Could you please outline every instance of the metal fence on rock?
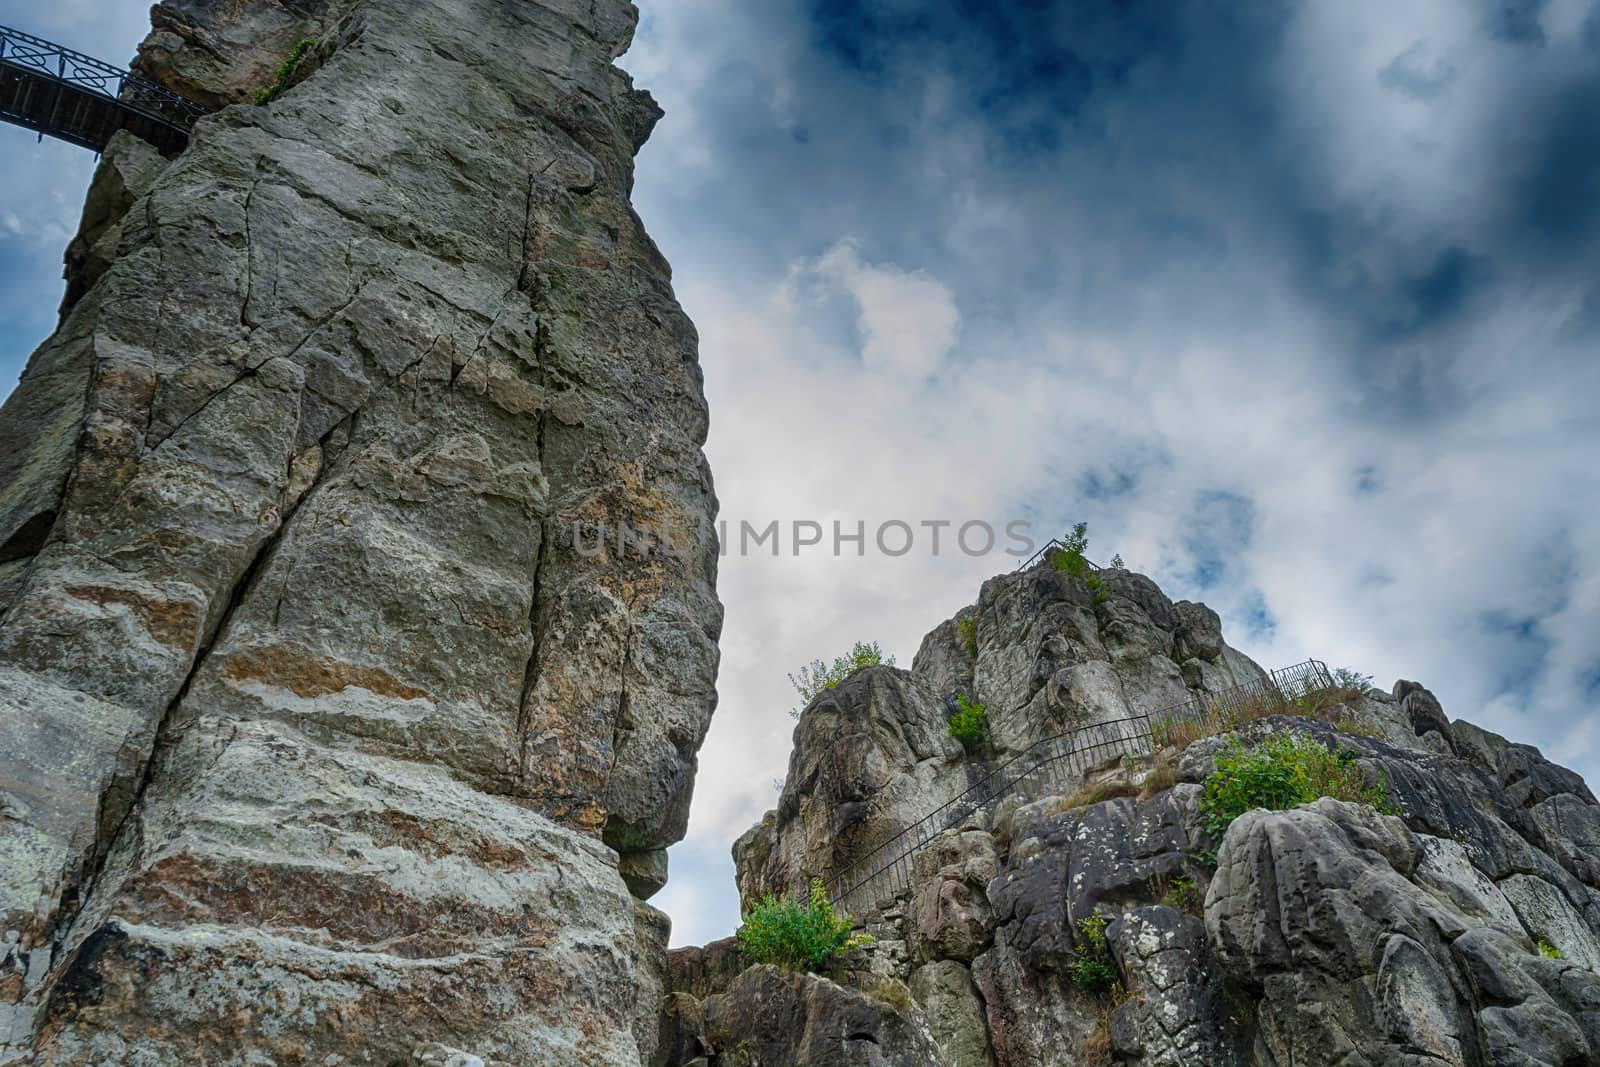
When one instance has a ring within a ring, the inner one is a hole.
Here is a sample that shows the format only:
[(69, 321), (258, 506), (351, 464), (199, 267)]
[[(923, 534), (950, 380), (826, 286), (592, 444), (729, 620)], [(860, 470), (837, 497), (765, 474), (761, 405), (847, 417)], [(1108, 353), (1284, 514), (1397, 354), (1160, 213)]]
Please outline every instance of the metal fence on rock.
[(1154, 733), (1175, 723), (1208, 721), (1222, 728), (1252, 711), (1269, 710), (1279, 701), (1292, 701), (1333, 686), (1333, 679), (1322, 661), (1311, 660), (1268, 673), (1264, 678), (1128, 718), (1092, 724), (1044, 738), (991, 769), (968, 788), (877, 845), (824, 882), (833, 906), (849, 913), (889, 901), (909, 886), (917, 856), (939, 835), (958, 826), (989, 805), (1009, 795), (1039, 797), (1074, 791), (1088, 772), (1119, 757), (1150, 755)]

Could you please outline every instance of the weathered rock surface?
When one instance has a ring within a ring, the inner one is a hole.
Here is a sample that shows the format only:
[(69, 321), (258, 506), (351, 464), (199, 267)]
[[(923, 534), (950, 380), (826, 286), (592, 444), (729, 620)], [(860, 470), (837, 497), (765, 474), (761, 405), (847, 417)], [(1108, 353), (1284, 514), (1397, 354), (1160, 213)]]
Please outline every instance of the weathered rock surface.
[[(1172, 603), (1147, 577), (1122, 570), (1101, 571), (1102, 593), (1046, 563), (985, 582), (977, 604), (937, 626), (923, 641), (909, 673), (888, 668), (865, 668), (803, 709), (795, 734), (789, 771), (778, 806), (733, 846), (741, 894), (747, 904), (767, 892), (799, 892), (812, 877), (829, 878), (872, 856), (872, 850), (981, 777), (984, 770), (949, 736), (948, 723), (958, 692), (985, 704), (994, 759), (1003, 760), (1043, 738), (1077, 727), (1114, 723), (1265, 677), (1264, 670), (1223, 642), (1218, 615), (1200, 603)], [(972, 646), (963, 638), (970, 621)]]
[[(891, 1043), (920, 1032), (937, 1048), (929, 1063), (1002, 1067), (1389, 1065), (1476, 1067), (1600, 1064), (1600, 807), (1582, 779), (1527, 747), (1448, 717), (1436, 697), (1416, 682), (1398, 682), (1392, 692), (1341, 690), (1178, 748), (1095, 764), (1055, 797), (1030, 789), (963, 811), (962, 820), (905, 860), (910, 883), (859, 916), (877, 942), (836, 965), (831, 977), (869, 993), (907, 984), (911, 1003), (896, 1006), (905, 1027), (875, 1031)], [(860, 673), (803, 712), (783, 802), (736, 845), (741, 891), (748, 895), (776, 870), (784, 887), (860, 853), (864, 823), (884, 833), (918, 818), (911, 781), (958, 789), (945, 764), (975, 772), (986, 764), (936, 751), (937, 692), (974, 687), (994, 715), (1002, 694), (1025, 697), (1031, 713), (1089, 725), (1170, 696), (1166, 680), (1175, 670), (1181, 691), (1206, 694), (1256, 670), (1224, 645), (1215, 615), (1200, 605), (1168, 602), (1139, 576), (1122, 576), (1100, 601), (1049, 573), (1000, 578), (984, 587), (975, 656), (964, 646), (974, 608), (930, 633), (911, 672)], [(1327, 798), (1287, 811), (1249, 811), (1217, 838), (1207, 829), (1203, 783), (1225, 748), (1286, 731), (1306, 735), (1347, 756), (1369, 784), (1381, 782), (1397, 815)], [(752, 1022), (772, 999), (726, 949), (683, 997), (686, 1019), (703, 1004)], [(858, 782), (844, 811), (867, 813), (856, 821), (823, 818), (837, 781)], [(792, 1012), (763, 1016), (793, 1044), (808, 1031)], [(1030, 736), (1027, 717), (1013, 715), (1004, 747)], [(835, 758), (872, 769), (871, 776), (837, 774)], [(662, 1059), (662, 1067), (719, 1060)]]
[[(35, 353), (0, 419), (0, 744), (5, 835), (0, 836), (0, 1062), (189, 1064), (406, 1062), (438, 1051), (518, 1064), (636, 1064), (652, 1038), (666, 932), (629, 898), (661, 881), (661, 849), (683, 835), (697, 751), (712, 711), (720, 610), (714, 595), (714, 495), (700, 448), (707, 428), (692, 327), (672, 297), (668, 269), (628, 205), (632, 158), (661, 112), (615, 65), (637, 17), (624, 0), (330, 0), (249, 5), (166, 0), (142, 55), (149, 74), (214, 105), (247, 98), (302, 38), (315, 43), (271, 106), (234, 106), (200, 122), (188, 151), (166, 163), (124, 137), (108, 149), (70, 256), (68, 306), (60, 330)], [(673, 552), (617, 545), (619, 525), (658, 530)]]
[[(1270, 1062), (1481, 1063), (1563, 1064), (1600, 1062), (1591, 1013), (1600, 989), (1594, 926), (1581, 916), (1593, 905), (1581, 886), (1548, 875), (1507, 874), (1497, 880), (1488, 872), (1440, 881), (1449, 864), (1421, 869), (1427, 847), (1448, 851), (1452, 842), (1428, 841), (1397, 818), (1380, 815), (1368, 808), (1327, 799), (1293, 812), (1248, 812), (1230, 828), (1207, 899), (1207, 925), (1226, 970), (1258, 998), (1257, 1056)], [(1537, 951), (1539, 940), (1555, 945), (1566, 959), (1548, 960)]]
[(954, 960), (943, 958), (920, 967), (910, 976), (910, 991), (928, 1027), (939, 1055), (938, 1062), (954, 1067), (991, 1067), (995, 1063), (984, 1015), (983, 1003), (967, 967)]
[(916, 1021), (888, 1004), (815, 975), (785, 974), (770, 966), (756, 966), (743, 972), (725, 993), (711, 996), (704, 1001), (705, 1041), (708, 1050), (707, 1067), (921, 1067), (938, 1061), (935, 1047)]
[(949, 735), (946, 706), (909, 672), (887, 666), (862, 668), (836, 687), (823, 692), (805, 708), (795, 729), (796, 740), (778, 807), (733, 846), (740, 891), (747, 905), (768, 893), (795, 894), (803, 892), (813, 877), (827, 877), (842, 870), (933, 807), (961, 791), (967, 779), (962, 747)]
[(987, 892), (988, 883), (998, 874), (998, 860), (994, 837), (982, 830), (968, 830), (943, 833), (914, 858), (916, 891), (913, 897), (913, 910), (908, 926), (909, 945), (918, 959), (970, 961), (985, 945), (993, 919)]
[(977, 603), (957, 617), (973, 621), (976, 655), (960, 641), (954, 619), (925, 636), (913, 663), (913, 673), (939, 696), (961, 691), (984, 701), (1000, 753), (1018, 751), (1035, 740), (1074, 726), (1157, 711), (1192, 697), (1260, 679), (1266, 672), (1223, 641), (1219, 616), (1203, 604), (1170, 601), (1149, 577), (1124, 570), (1100, 570), (1103, 591), (1098, 594), (1083, 581), (1044, 562), (1022, 572), (1001, 575), (983, 584)]

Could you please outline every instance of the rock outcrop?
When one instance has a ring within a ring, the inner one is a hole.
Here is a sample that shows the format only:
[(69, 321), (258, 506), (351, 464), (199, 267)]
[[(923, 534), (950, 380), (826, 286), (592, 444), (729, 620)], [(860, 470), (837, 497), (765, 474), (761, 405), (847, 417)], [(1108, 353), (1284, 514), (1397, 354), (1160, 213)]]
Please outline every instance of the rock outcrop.
[[(1531, 749), (1451, 718), (1420, 683), (1399, 681), (1390, 695), (1357, 686), (1274, 706), (1295, 713), (1240, 717), (1209, 736), (1088, 767), (1080, 789), (1013, 793), (980, 807), (910, 857), (904, 886), (857, 916), (876, 942), (835, 963), (831, 979), (897, 1005), (901, 1026), (875, 1025), (883, 1059), (852, 1058), (845, 1047), (769, 1053), (767, 1067), (887, 1062), (926, 1039), (937, 1049), (924, 1062), (960, 1067), (1089, 1067), (1093, 1065), (1556, 1065), (1600, 1064), (1600, 809), (1582, 779)], [(999, 720), (1000, 755), (1018, 750), (1043, 718), (1047, 731), (1099, 722), (1263, 674), (1223, 643), (1215, 615), (1199, 604), (1172, 604), (1139, 575), (1112, 575), (1105, 593), (1042, 567), (986, 584), (972, 656), (971, 628), (951, 619), (927, 637), (911, 672), (865, 668), (803, 711), (781, 805), (734, 845), (742, 894), (791, 889), (812, 874), (823, 876), (909, 821), (993, 764), (950, 751), (938, 734), (942, 691), (975, 694)], [(1327, 797), (1285, 811), (1251, 810), (1215, 834), (1201, 799), (1220, 752), (1290, 731), (1342, 755), (1361, 781), (1384, 786), (1384, 809)], [(670, 1018), (693, 1040), (657, 1061), (664, 1067), (741, 1063), (729, 1033), (708, 1026), (709, 1013), (745, 1018), (772, 999), (722, 944), (713, 969), (693, 949), (674, 952)], [(789, 1036), (771, 1048), (801, 1049), (798, 1015), (772, 1012), (767, 1022)]]
[(1220, 618), (1203, 604), (1170, 601), (1148, 577), (1120, 569), (1100, 571), (1100, 590), (1046, 564), (986, 581), (975, 604), (926, 635), (909, 671), (880, 667), (861, 670), (805, 708), (797, 725), (787, 777), (777, 807), (733, 847), (742, 897), (747, 903), (769, 892), (801, 892), (811, 877), (831, 877), (953, 795), (986, 769), (968, 760), (947, 726), (958, 693), (984, 702), (995, 759), (1017, 754), (1035, 741), (1077, 727), (1120, 721), (1261, 679), (1266, 671), (1222, 641)]
[[(70, 261), (61, 329), (34, 354), (0, 421), (0, 1062), (185, 1064), (446, 1062), (454, 1054), (513, 1064), (637, 1064), (652, 1052), (665, 964), (665, 918), (639, 902), (665, 879), (664, 847), (683, 836), (697, 751), (713, 708), (720, 609), (715, 596), (714, 494), (701, 450), (707, 426), (693, 328), (673, 299), (668, 268), (629, 207), (633, 157), (661, 112), (611, 61), (627, 47), (637, 14), (625, 0), (326, 0), (253, 4), (164, 0), (141, 56), (146, 73), (213, 106), (249, 99), (302, 39), (312, 42), (270, 106), (233, 105), (200, 122), (188, 150), (167, 162), (124, 136), (106, 151)], [(622, 528), (657, 532), (648, 552)]]

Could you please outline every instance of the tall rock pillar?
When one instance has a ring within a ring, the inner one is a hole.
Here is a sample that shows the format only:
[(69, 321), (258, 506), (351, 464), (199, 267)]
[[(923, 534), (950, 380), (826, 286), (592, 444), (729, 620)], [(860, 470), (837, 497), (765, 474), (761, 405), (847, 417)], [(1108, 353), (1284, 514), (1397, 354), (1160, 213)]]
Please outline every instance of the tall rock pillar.
[[(511, 1064), (638, 1064), (639, 989), (659, 985), (661, 918), (629, 894), (616, 860), (659, 871), (660, 850), (683, 835), (696, 756), (713, 708), (720, 607), (715, 596), (715, 498), (701, 449), (707, 426), (693, 329), (672, 295), (668, 268), (629, 206), (633, 157), (661, 112), (612, 62), (628, 45), (637, 14), (624, 0), (164, 0), (140, 59), (151, 75), (220, 109), (172, 161), (123, 136), (106, 153), (69, 260), (69, 307), (0, 414), (0, 1063), (427, 1063), (450, 1047)], [(264, 107), (246, 102), (302, 40), (310, 42), (279, 95)]]

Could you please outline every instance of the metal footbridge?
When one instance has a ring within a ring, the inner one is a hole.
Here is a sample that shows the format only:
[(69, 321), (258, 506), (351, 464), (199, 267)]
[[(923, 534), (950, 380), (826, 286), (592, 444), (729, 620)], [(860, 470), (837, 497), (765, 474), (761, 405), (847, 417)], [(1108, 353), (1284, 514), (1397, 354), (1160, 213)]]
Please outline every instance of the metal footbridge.
[(0, 25), (0, 119), (101, 153), (114, 133), (124, 129), (151, 143), (165, 155), (174, 155), (186, 147), (194, 122), (209, 111), (204, 107), (149, 80), (112, 65), (14, 29)]

